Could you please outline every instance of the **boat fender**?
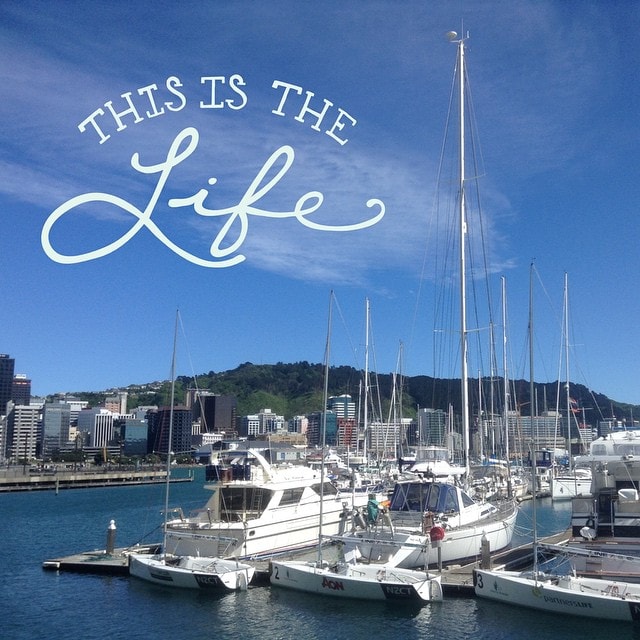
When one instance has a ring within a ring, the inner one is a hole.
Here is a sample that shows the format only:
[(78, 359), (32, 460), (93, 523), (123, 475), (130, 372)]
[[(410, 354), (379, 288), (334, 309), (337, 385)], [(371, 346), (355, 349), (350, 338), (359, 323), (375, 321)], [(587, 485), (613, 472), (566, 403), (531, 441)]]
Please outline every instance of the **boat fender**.
[(595, 529), (595, 523), (593, 518), (588, 518), (586, 521), (585, 525), (586, 527), (591, 529)]
[(445, 536), (445, 528), (439, 525), (434, 525), (429, 531), (429, 535), (432, 542), (439, 542), (443, 540)]
[(366, 529), (367, 527), (366, 522), (360, 509), (361, 508), (357, 508), (354, 514), (354, 523), (356, 527), (358, 527), (362, 529)]

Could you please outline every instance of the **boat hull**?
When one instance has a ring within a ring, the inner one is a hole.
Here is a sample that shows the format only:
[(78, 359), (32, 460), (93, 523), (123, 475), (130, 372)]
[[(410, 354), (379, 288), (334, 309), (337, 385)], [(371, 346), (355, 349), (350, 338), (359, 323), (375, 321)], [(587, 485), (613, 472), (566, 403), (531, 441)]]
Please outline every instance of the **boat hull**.
[[(319, 503), (287, 513), (283, 510), (266, 512), (263, 518), (248, 521), (203, 523), (195, 524), (169, 523), (166, 533), (166, 548), (169, 553), (192, 555), (232, 557), (240, 559), (253, 559), (263, 557), (270, 557), (275, 554), (312, 548), (318, 544), (318, 533), (320, 529)], [(327, 535), (342, 535), (350, 526), (350, 512), (342, 502), (331, 501), (324, 504), (322, 531)]]
[(132, 554), (129, 559), (129, 569), (130, 575), (155, 584), (185, 589), (197, 589), (215, 591), (224, 591), (243, 590), (247, 588), (254, 575), (254, 568), (248, 565), (243, 565), (233, 561), (216, 558), (199, 558), (188, 556), (171, 556), (140, 554)]
[(591, 478), (581, 478), (557, 476), (550, 479), (550, 488), (552, 500), (556, 501), (569, 500), (576, 496), (589, 494), (591, 490)]
[(475, 523), (444, 531), (444, 539), (432, 542), (429, 533), (422, 533), (414, 529), (397, 526), (356, 532), (342, 538), (347, 547), (356, 546), (361, 557), (374, 562), (387, 561), (393, 556), (398, 567), (413, 568), (426, 566), (434, 568), (443, 565), (478, 559), (484, 545), (488, 552), (495, 553), (508, 547), (511, 543), (518, 511), (514, 509), (500, 518)]
[(499, 571), (488, 571), (477, 569), (474, 572), (474, 587), (476, 596), (508, 604), (566, 615), (612, 620), (640, 622), (640, 586), (603, 580), (566, 576), (534, 580), (531, 573), (525, 574), (517, 572)]
[(419, 603), (442, 600), (442, 589), (439, 577), (428, 575), (424, 573), (377, 565), (369, 565), (347, 564), (336, 570), (313, 563), (271, 561), (270, 580), (272, 585), (310, 593), (314, 593), (337, 598), (371, 600), (388, 600), (411, 603)]

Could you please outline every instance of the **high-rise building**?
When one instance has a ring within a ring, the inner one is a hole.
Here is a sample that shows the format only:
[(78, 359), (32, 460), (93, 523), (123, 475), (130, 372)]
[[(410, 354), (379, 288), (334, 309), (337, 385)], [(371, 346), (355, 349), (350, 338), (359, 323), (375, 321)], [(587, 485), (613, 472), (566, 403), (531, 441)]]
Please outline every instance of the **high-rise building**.
[(42, 405), (16, 405), (12, 402), (8, 404), (9, 410), (7, 418), (7, 457), (16, 461), (21, 460), (26, 463), (38, 456), (41, 442), (40, 431), (42, 412)]
[(84, 408), (79, 412), (77, 426), (79, 431), (88, 434), (88, 446), (93, 447), (106, 447), (114, 444), (114, 414), (103, 407)]
[(31, 396), (31, 380), (24, 374), (16, 374), (13, 379), (12, 386), (12, 391), (11, 398), (16, 405), (23, 405), (27, 406), (30, 404)]
[(115, 414), (121, 414), (123, 415), (127, 413), (127, 404), (128, 392), (124, 391), (119, 391), (113, 396), (109, 396), (105, 398), (104, 408), (110, 411)]
[(356, 415), (356, 403), (353, 401), (351, 396), (347, 394), (342, 394), (344, 395), (330, 397), (328, 401), (328, 409), (334, 412), (338, 418), (355, 419)]
[[(192, 434), (193, 430), (191, 410), (185, 406), (175, 406), (172, 413), (170, 406), (161, 407), (156, 411), (150, 411), (147, 415), (149, 426), (149, 443), (152, 451), (158, 453), (166, 453), (170, 450), (174, 455), (189, 454), (192, 448)], [(170, 418), (173, 414), (171, 433), (171, 447), (169, 447)]]
[(237, 429), (237, 399), (233, 396), (219, 395), (207, 390), (189, 389), (187, 396), (187, 407), (191, 408), (193, 413), (193, 420), (200, 423), (200, 433), (219, 433), (223, 432), (227, 434), (234, 433)]
[[(337, 415), (332, 411), (315, 412), (308, 415), (308, 420), (307, 441), (309, 446), (317, 446), (323, 443), (332, 446), (337, 444)], [(326, 430), (323, 437), (323, 430), (326, 426)]]
[(448, 446), (446, 429), (447, 425), (447, 413), (440, 409), (422, 408), (418, 411), (418, 441), (413, 443), (411, 438), (409, 438), (409, 444), (431, 445), (438, 446)]
[(45, 403), (43, 410), (43, 445), (42, 443), (43, 456), (49, 456), (55, 451), (69, 444), (70, 436), (71, 410), (70, 405), (64, 402), (53, 402), (51, 403)]
[(119, 443), (121, 448), (121, 455), (130, 456), (143, 456), (147, 453), (148, 439), (148, 424), (146, 419), (141, 419), (130, 416), (123, 416), (114, 420), (114, 430), (115, 436)]
[(14, 374), (15, 360), (7, 354), (0, 354), (0, 415), (7, 415), (7, 403), (12, 399), (12, 395)]

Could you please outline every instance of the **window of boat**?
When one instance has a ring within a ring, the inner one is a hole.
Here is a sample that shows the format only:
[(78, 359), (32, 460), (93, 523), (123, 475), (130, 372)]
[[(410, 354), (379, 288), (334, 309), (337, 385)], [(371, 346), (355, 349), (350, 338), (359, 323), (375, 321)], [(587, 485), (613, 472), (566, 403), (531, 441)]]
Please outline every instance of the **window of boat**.
[(442, 506), (442, 511), (448, 513), (455, 512), (459, 512), (457, 492), (454, 486), (448, 486), (446, 492), (443, 502)]
[(305, 488), (298, 487), (293, 488), (284, 490), (280, 501), (279, 506), (295, 505), (299, 503)]
[(334, 485), (329, 482), (324, 482), (321, 489), (321, 485), (319, 483), (312, 486), (312, 490), (316, 492), (319, 496), (322, 492), (324, 496), (333, 496), (337, 495), (338, 491)]
[(592, 444), (592, 454), (597, 455), (606, 455), (607, 451), (606, 445)]
[(390, 510), (395, 511), (422, 511), (429, 508), (425, 505), (429, 504), (430, 491), (435, 485), (420, 483), (412, 483), (405, 484), (401, 483), (396, 484), (391, 499), (390, 506)]
[(439, 504), (441, 489), (440, 485), (434, 484), (430, 485), (426, 485), (430, 490), (424, 503), (424, 511), (438, 512), (442, 510)]
[(231, 486), (229, 487), (223, 487), (220, 492), (220, 506), (222, 518), (225, 518), (225, 514), (238, 513), (251, 513), (253, 517), (261, 514), (271, 500), (272, 495), (272, 491), (263, 488), (255, 487), (239, 487)]
[(475, 502), (467, 493), (463, 492), (461, 492), (462, 501), (463, 507), (467, 507), (471, 506), (475, 504)]

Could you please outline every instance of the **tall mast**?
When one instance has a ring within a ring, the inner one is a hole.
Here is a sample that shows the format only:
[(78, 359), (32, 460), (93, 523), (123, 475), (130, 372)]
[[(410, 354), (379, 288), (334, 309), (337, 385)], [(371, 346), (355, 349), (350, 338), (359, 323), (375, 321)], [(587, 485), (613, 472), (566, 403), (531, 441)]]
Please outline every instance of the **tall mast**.
[(370, 302), (368, 298), (365, 299), (366, 310), (365, 333), (365, 369), (364, 392), (363, 423), (364, 440), (363, 441), (363, 456), (366, 463), (367, 457), (368, 420), (369, 382), (369, 340), (370, 306)]
[(171, 385), (168, 434), (166, 479), (165, 494), (164, 522), (163, 531), (163, 557), (166, 557), (166, 539), (169, 505), (169, 497), (171, 474), (171, 454), (173, 434), (174, 410), (175, 395), (176, 361), (177, 339), (179, 324), (179, 312), (177, 309), (176, 313), (171, 366)]
[(507, 463), (508, 496), (511, 497), (512, 490), (511, 485), (511, 471), (510, 454), (509, 431), (509, 392), (508, 369), (507, 344), (507, 330), (506, 285), (506, 279), (503, 275), (501, 279), (502, 297), (502, 333), (503, 351), (502, 355), (503, 361), (503, 380), (504, 414), (504, 429), (505, 455)]
[(318, 566), (322, 566), (323, 523), (324, 513), (324, 498), (325, 464), (326, 429), (327, 417), (328, 393), (328, 383), (330, 364), (331, 334), (332, 328), (332, 310), (334, 294), (332, 289), (330, 293), (329, 308), (327, 326), (327, 333), (325, 351), (324, 374), (323, 403), (321, 445), (321, 469), (320, 492), (319, 524), (318, 535)]
[(464, 55), (464, 47), (465, 37), (457, 38), (458, 34), (452, 31), (448, 33), (449, 40), (458, 44), (459, 99), (459, 242), (460, 266), (460, 322), (461, 344), (461, 394), (465, 465), (467, 478), (470, 472), (469, 449), (469, 436), (470, 430), (469, 417), (468, 364), (466, 296), (466, 237), (467, 231), (465, 193), (465, 134), (464, 86), (465, 82)]
[(572, 413), (571, 409), (570, 386), (569, 351), (569, 320), (568, 315), (569, 311), (568, 306), (568, 275), (565, 271), (564, 278), (564, 298), (563, 302), (564, 310), (564, 332), (566, 379), (566, 401), (567, 421), (568, 457), (570, 470), (573, 470), (571, 439), (571, 417)]

